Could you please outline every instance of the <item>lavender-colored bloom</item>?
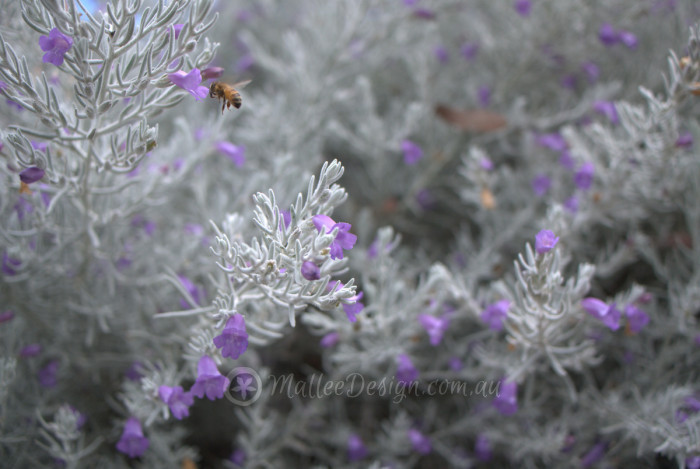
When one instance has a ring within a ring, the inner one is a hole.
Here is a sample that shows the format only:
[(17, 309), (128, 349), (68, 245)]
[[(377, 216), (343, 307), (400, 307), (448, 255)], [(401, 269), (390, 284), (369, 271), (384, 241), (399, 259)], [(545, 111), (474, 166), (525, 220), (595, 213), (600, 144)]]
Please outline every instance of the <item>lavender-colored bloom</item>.
[(488, 324), (491, 330), (499, 331), (503, 329), (503, 323), (507, 317), (507, 313), (510, 306), (510, 301), (505, 299), (496, 302), (490, 305), (482, 312), (480, 316), (483, 321)]
[(561, 86), (565, 89), (571, 90), (575, 90), (578, 80), (577, 76), (573, 74), (568, 74), (564, 76), (563, 76), (560, 81)]
[(35, 167), (30, 167), (23, 170), (19, 173), (20, 180), (26, 184), (31, 184), (43, 178), (46, 172), (42, 169), (34, 166)]
[(143, 376), (141, 371), (143, 364), (138, 361), (134, 361), (126, 371), (124, 376), (131, 381), (139, 381)]
[(355, 434), (351, 434), (348, 438), (347, 445), (347, 456), (349, 461), (353, 462), (358, 461), (364, 459), (367, 455), (367, 450), (362, 440), (359, 435)]
[(692, 133), (688, 132), (685, 132), (680, 135), (679, 136), (674, 145), (678, 148), (688, 148), (692, 146), (693, 144), (693, 137)]
[(633, 50), (637, 48), (638, 44), (638, 40), (635, 34), (629, 31), (623, 30), (618, 32), (619, 38), (622, 43), (626, 45), (629, 49)]
[(291, 214), (289, 210), (281, 210), (280, 213), (285, 228), (289, 228), (291, 221)]
[(406, 354), (400, 354), (397, 358), (397, 369), (396, 376), (398, 383), (404, 386), (408, 386), (417, 380), (419, 374), (417, 370), (410, 359)]
[(579, 201), (576, 195), (573, 195), (567, 199), (564, 203), (564, 208), (565, 208), (571, 213), (575, 213), (578, 211), (579, 207)]
[(543, 174), (539, 174), (533, 178), (531, 183), (533, 191), (538, 197), (544, 196), (549, 190), (551, 186), (551, 181), (549, 177)]
[(529, 16), (531, 9), (532, 5), (530, 0), (516, 0), (514, 4), (514, 7), (518, 14), (524, 17), (525, 17)]
[(302, 265), (300, 270), (303, 277), (308, 280), (312, 281), (320, 279), (320, 268), (314, 263), (310, 261), (305, 261)]
[(535, 238), (535, 249), (537, 253), (541, 255), (546, 253), (553, 249), (556, 245), (559, 239), (551, 230), (545, 230), (538, 232)]
[(492, 459), (492, 448), (491, 443), (487, 436), (483, 434), (479, 434), (476, 439), (474, 452), (478, 460), (485, 462)]
[(449, 60), (449, 55), (447, 49), (443, 46), (436, 46), (433, 51), (435, 55), (435, 56), (440, 63), (447, 63)]
[(15, 316), (15, 315), (14, 311), (8, 310), (0, 313), (0, 323), (8, 322), (12, 320)]
[(190, 392), (184, 392), (181, 386), (172, 387), (163, 385), (158, 388), (158, 394), (161, 400), (169, 406), (171, 412), (176, 419), (180, 420), (185, 417), (189, 416), (189, 407), (193, 405), (194, 399)]
[(417, 144), (410, 140), (405, 139), (401, 142), (400, 146), (404, 156), (404, 162), (408, 165), (413, 165), (417, 163), (423, 156), (423, 151)]
[(174, 24), (173, 27), (175, 34), (175, 38), (178, 39), (182, 29), (184, 26), (184, 24)]
[(348, 297), (348, 301), (354, 301), (354, 303), (343, 303), (343, 309), (350, 322), (356, 322), (356, 315), (362, 312), (364, 308), (364, 304), (359, 301), (363, 296), (364, 292), (359, 292), (359, 293), (349, 298)]
[(198, 367), (198, 375), (196, 380), (190, 391), (191, 394), (200, 398), (203, 398), (205, 394), (209, 400), (214, 400), (223, 397), (225, 391), (230, 384), (230, 380), (220, 373), (214, 361), (211, 357), (205, 355), (199, 360)]
[(684, 400), (685, 405), (688, 406), (689, 410), (693, 413), (695, 413), (700, 412), (700, 399), (696, 396), (690, 395), (692, 396), (687, 396)]
[(567, 149), (568, 145), (565, 139), (558, 133), (550, 133), (546, 134), (541, 134), (537, 136), (535, 140), (537, 144), (543, 147), (559, 152), (563, 151)]
[(480, 106), (485, 108), (489, 106), (491, 101), (491, 88), (487, 85), (483, 85), (478, 88), (477, 95)]
[(625, 309), (625, 314), (627, 317), (630, 331), (634, 333), (640, 332), (649, 322), (649, 316), (642, 310), (633, 305), (629, 304)]
[(50, 362), (38, 372), (38, 377), (40, 385), (45, 388), (54, 388), (57, 384), (57, 375), (59, 362), (55, 360)]
[(72, 47), (73, 39), (60, 32), (57, 28), (54, 28), (50, 31), (48, 36), (41, 36), (39, 39), (39, 44), (41, 48), (45, 53), (42, 58), (43, 63), (50, 63), (56, 66), (61, 66), (63, 63), (65, 53)]
[(146, 451), (149, 446), (149, 440), (143, 436), (143, 431), (140, 423), (138, 419), (134, 417), (130, 417), (126, 422), (122, 435), (116, 446), (117, 450), (127, 455), (131, 458), (140, 457)]
[(484, 157), (480, 160), (479, 164), (482, 169), (486, 171), (492, 171), (494, 167), (494, 166), (493, 162), (489, 159)]
[(10, 276), (13, 276), (17, 274), (16, 268), (22, 264), (21, 260), (10, 256), (7, 252), (3, 253), (2, 265), (1, 269), (3, 273)]
[(29, 143), (31, 143), (32, 148), (43, 152), (47, 151), (48, 145), (46, 142), (41, 142), (33, 140)]
[(200, 69), (194, 68), (188, 74), (181, 70), (174, 73), (169, 74), (168, 77), (173, 84), (187, 91), (198, 100), (205, 98), (209, 92), (208, 88), (204, 86), (200, 86), (202, 79)]
[(442, 341), (443, 336), (449, 325), (449, 319), (446, 317), (438, 318), (428, 314), (420, 314), (418, 318), (420, 323), (429, 335), (431, 345), (436, 346)]
[(700, 456), (690, 456), (686, 458), (685, 463), (687, 469), (700, 469)]
[(241, 167), (245, 162), (245, 145), (234, 145), (233, 143), (226, 141), (219, 141), (215, 146), (218, 151), (229, 158), (237, 167)]
[(601, 460), (607, 450), (607, 443), (603, 442), (597, 442), (581, 459), (581, 465), (584, 469), (592, 466)]
[(583, 71), (586, 77), (590, 83), (594, 83), (598, 80), (600, 73), (599, 67), (594, 63), (589, 61), (581, 64), (581, 68)]
[(202, 80), (215, 79), (219, 78), (223, 75), (224, 69), (221, 67), (208, 67), (201, 71)]
[(610, 101), (596, 101), (593, 105), (593, 110), (596, 112), (605, 116), (609, 119), (612, 124), (619, 124), (619, 117), (614, 103)]
[(461, 370), (462, 370), (463, 366), (462, 360), (458, 357), (454, 356), (449, 359), (449, 363), (448, 364), (451, 371), (457, 372)]
[(601, 300), (591, 297), (589, 297), (582, 300), (581, 304), (584, 310), (589, 314), (603, 322), (607, 327), (614, 331), (618, 329), (621, 313), (617, 309), (615, 304), (609, 305)]
[(469, 42), (463, 44), (460, 49), (460, 53), (465, 60), (473, 60), (477, 56), (479, 49), (479, 44), (475, 42)]
[(420, 207), (424, 210), (431, 210), (435, 205), (435, 200), (430, 190), (425, 188), (418, 191), (416, 195), (416, 201)]
[(417, 18), (427, 20), (431, 20), (435, 19), (435, 15), (434, 11), (422, 7), (418, 7), (413, 10), (413, 15)]
[(559, 159), (559, 164), (564, 168), (572, 172), (575, 167), (575, 162), (569, 150), (565, 149), (565, 150), (561, 151)]
[(334, 346), (338, 343), (340, 337), (338, 333), (336, 332), (332, 332), (327, 334), (320, 340), (320, 343), (321, 347), (326, 348), (330, 348)]
[(20, 350), (19, 356), (23, 358), (27, 358), (34, 357), (40, 354), (42, 349), (41, 345), (37, 343), (33, 343), (24, 347)]
[(180, 305), (184, 308), (194, 308), (202, 303), (202, 293), (201, 289), (194, 284), (189, 278), (184, 275), (178, 275), (178, 278), (183, 286), (187, 291), (195, 304), (191, 305), (184, 299), (180, 299)]
[(517, 383), (514, 381), (501, 381), (500, 384), (501, 385), (497, 396), (493, 399), (493, 406), (503, 415), (507, 416), (512, 415), (517, 412), (518, 408), (517, 399)]
[(245, 325), (245, 320), (241, 314), (233, 314), (227, 321), (222, 333), (213, 339), (215, 346), (222, 349), (222, 356), (237, 359), (247, 350), (248, 344), (248, 336)]
[(432, 450), (432, 445), (430, 439), (424, 435), (417, 429), (410, 429), (408, 432), (408, 436), (412, 446), (413, 450), (420, 454), (424, 455), (429, 454)]
[(598, 36), (600, 41), (606, 46), (612, 46), (620, 41), (620, 37), (618, 32), (614, 29), (612, 25), (608, 23), (604, 23), (599, 30)]
[(316, 215), (312, 217), (312, 219), (314, 225), (318, 231), (324, 234), (330, 234), (335, 228), (339, 228), (335, 239), (330, 247), (330, 255), (331, 259), (343, 259), (343, 250), (351, 250), (357, 240), (357, 236), (349, 232), (351, 225), (348, 223), (341, 222), (337, 223), (326, 215)]

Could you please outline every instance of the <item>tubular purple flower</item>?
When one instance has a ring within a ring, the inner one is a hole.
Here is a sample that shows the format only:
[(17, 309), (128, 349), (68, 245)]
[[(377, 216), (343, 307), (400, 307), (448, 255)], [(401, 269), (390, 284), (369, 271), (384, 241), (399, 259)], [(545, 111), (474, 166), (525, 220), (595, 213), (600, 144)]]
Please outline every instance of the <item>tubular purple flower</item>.
[(0, 312), (0, 323), (8, 322), (12, 320), (15, 316), (14, 312), (10, 310)]
[(363, 292), (359, 292), (359, 293), (347, 299), (347, 301), (354, 301), (354, 303), (343, 303), (343, 309), (351, 323), (357, 322), (356, 315), (361, 313), (364, 308), (364, 304), (359, 301), (363, 296)]
[(627, 318), (630, 331), (634, 333), (640, 332), (649, 322), (649, 316), (642, 310), (633, 305), (629, 304), (625, 309), (625, 314)]
[(484, 108), (490, 107), (491, 99), (491, 88), (487, 85), (482, 85), (477, 89), (477, 94), (479, 105)]
[(420, 314), (418, 318), (420, 323), (429, 335), (431, 346), (437, 346), (442, 340), (443, 336), (449, 325), (449, 319), (446, 317), (438, 318), (428, 314)]
[(596, 112), (605, 116), (609, 119), (611, 123), (615, 125), (619, 123), (619, 117), (614, 103), (610, 101), (597, 101), (593, 103), (593, 110)]
[(532, 5), (530, 0), (516, 0), (514, 4), (514, 7), (518, 14), (524, 17), (525, 17), (529, 16), (531, 9)]
[(246, 330), (245, 321), (241, 314), (235, 314), (228, 319), (222, 333), (213, 339), (215, 346), (222, 349), (222, 356), (237, 359), (247, 350), (248, 344), (248, 335)]
[(56, 359), (47, 364), (44, 368), (40, 369), (38, 373), (38, 377), (40, 385), (45, 388), (54, 388), (57, 384), (57, 375), (59, 363)]
[(507, 416), (512, 415), (517, 412), (518, 408), (517, 399), (517, 383), (513, 381), (506, 381), (504, 380), (499, 383), (501, 384), (498, 395), (493, 399), (493, 406), (503, 415)]
[(555, 247), (559, 239), (551, 230), (542, 230), (538, 232), (535, 238), (535, 249), (537, 253), (541, 255), (546, 253)]
[(202, 80), (216, 79), (222, 77), (224, 70), (222, 67), (208, 67), (201, 71)]
[(322, 348), (330, 348), (334, 346), (338, 343), (340, 337), (338, 333), (339, 332), (332, 332), (327, 334), (320, 340), (320, 344)]
[(577, 187), (582, 190), (588, 190), (592, 185), (594, 173), (594, 165), (590, 162), (585, 162), (574, 175), (574, 181)]
[(200, 100), (204, 98), (208, 95), (209, 91), (207, 87), (201, 86), (202, 78), (200, 70), (194, 67), (188, 74), (181, 70), (170, 74), (167, 76), (173, 84), (189, 92), (196, 100)]
[(444, 64), (448, 62), (449, 60), (449, 55), (447, 49), (443, 46), (436, 46), (433, 51), (435, 55), (435, 56), (439, 62)]
[(604, 323), (609, 328), (614, 331), (618, 329), (621, 314), (619, 310), (616, 309), (615, 304), (609, 305), (601, 300), (591, 297), (581, 300), (581, 305), (586, 312)]
[(692, 133), (688, 132), (683, 132), (685, 133), (680, 134), (678, 138), (675, 143), (676, 148), (688, 148), (692, 146), (693, 144), (693, 137)]
[(638, 45), (638, 40), (635, 34), (629, 31), (622, 30), (618, 33), (621, 42), (631, 50), (635, 50)]
[(604, 23), (599, 30), (598, 36), (600, 41), (606, 46), (612, 46), (620, 41), (619, 33), (614, 29), (612, 25), (608, 23)]
[(417, 380), (419, 374), (417, 370), (410, 359), (406, 354), (400, 354), (397, 358), (397, 369), (396, 376), (398, 383), (404, 386), (410, 386), (413, 382)]
[(482, 312), (480, 316), (483, 321), (488, 324), (491, 330), (499, 331), (503, 329), (503, 323), (507, 317), (507, 312), (510, 307), (510, 301), (504, 299), (490, 305)]
[(584, 62), (581, 67), (589, 82), (590, 83), (594, 83), (598, 80), (600, 73), (599, 67), (595, 63), (588, 61), (590, 62)]
[(38, 181), (44, 177), (45, 173), (43, 169), (33, 166), (23, 170), (19, 173), (20, 181), (26, 184), (31, 184)]
[(194, 399), (190, 392), (184, 392), (181, 386), (172, 387), (163, 385), (158, 388), (158, 394), (161, 400), (169, 406), (171, 412), (176, 419), (180, 420), (185, 417), (189, 416), (189, 407), (193, 405)]
[(591, 467), (602, 459), (605, 454), (607, 450), (607, 442), (597, 442), (581, 459), (581, 467), (586, 468)]
[(205, 394), (209, 400), (214, 400), (223, 397), (225, 391), (230, 384), (230, 380), (220, 373), (214, 361), (211, 357), (205, 355), (199, 360), (198, 367), (198, 375), (196, 380), (190, 391), (191, 394), (202, 399)]
[(355, 434), (351, 434), (348, 439), (347, 444), (347, 456), (349, 461), (353, 462), (358, 461), (364, 459), (367, 455), (367, 450), (362, 440), (359, 435)]
[(417, 144), (410, 140), (405, 139), (401, 142), (400, 146), (404, 156), (404, 162), (408, 165), (413, 165), (417, 163), (423, 156), (423, 150)]
[(567, 149), (568, 145), (565, 139), (558, 133), (549, 133), (547, 134), (541, 134), (537, 136), (535, 140), (537, 144), (545, 148), (547, 148), (557, 152), (563, 151)]
[(462, 45), (460, 49), (460, 53), (465, 60), (473, 60), (477, 56), (479, 49), (479, 44), (475, 42), (469, 42)]
[(329, 234), (334, 230), (332, 229), (339, 228), (335, 239), (330, 246), (330, 255), (331, 259), (343, 259), (343, 249), (348, 250), (352, 249), (357, 239), (357, 236), (349, 232), (351, 226), (350, 224), (341, 222), (337, 223), (326, 215), (313, 215), (312, 221), (317, 230), (323, 234)]
[(245, 162), (245, 146), (241, 145), (239, 146), (227, 141), (219, 141), (215, 146), (218, 151), (224, 155), (230, 158), (233, 163), (238, 167), (241, 167)]
[(485, 462), (492, 459), (492, 448), (491, 443), (487, 436), (483, 434), (479, 434), (476, 439), (474, 452), (478, 460)]
[(551, 181), (549, 177), (543, 174), (539, 174), (533, 178), (531, 183), (533, 192), (539, 197), (544, 196), (549, 190), (551, 186)]
[(42, 58), (43, 63), (50, 63), (56, 66), (61, 66), (64, 61), (64, 55), (72, 46), (73, 40), (68, 36), (60, 32), (57, 28), (54, 28), (50, 31), (48, 36), (41, 36), (39, 39), (39, 44), (41, 48), (45, 53)]
[(417, 429), (410, 429), (408, 432), (408, 436), (412, 446), (413, 450), (420, 454), (424, 455), (429, 454), (432, 450), (432, 445), (430, 439), (424, 435)]
[(38, 356), (41, 352), (42, 348), (40, 344), (34, 343), (23, 347), (20, 351), (19, 356), (23, 358), (28, 358)]
[(134, 417), (130, 417), (126, 422), (121, 437), (116, 446), (117, 450), (127, 455), (131, 458), (140, 457), (146, 451), (149, 446), (149, 440), (143, 436), (143, 431), (140, 423), (138, 419)]

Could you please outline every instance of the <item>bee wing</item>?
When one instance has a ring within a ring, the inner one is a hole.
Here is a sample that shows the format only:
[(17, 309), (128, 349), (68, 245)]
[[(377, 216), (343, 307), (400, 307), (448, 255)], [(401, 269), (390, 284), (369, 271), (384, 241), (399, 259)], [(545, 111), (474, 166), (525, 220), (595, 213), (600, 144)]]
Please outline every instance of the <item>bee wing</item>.
[(245, 80), (232, 84), (231, 86), (236, 89), (238, 90), (242, 89), (249, 84), (252, 80)]

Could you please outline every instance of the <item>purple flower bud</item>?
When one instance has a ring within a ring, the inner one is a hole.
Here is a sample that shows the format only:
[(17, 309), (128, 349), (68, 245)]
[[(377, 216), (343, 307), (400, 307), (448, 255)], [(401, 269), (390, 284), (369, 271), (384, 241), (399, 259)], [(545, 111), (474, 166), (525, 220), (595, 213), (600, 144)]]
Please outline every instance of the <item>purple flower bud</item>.
[(510, 306), (510, 301), (504, 299), (490, 305), (482, 312), (480, 316), (483, 321), (488, 324), (491, 330), (499, 331), (503, 329), (503, 323), (507, 317), (507, 313)]
[(26, 184), (31, 184), (43, 178), (45, 173), (43, 169), (36, 167), (30, 167), (21, 171), (19, 174), (21, 182), (23, 182)]
[(54, 388), (57, 384), (57, 375), (59, 363), (57, 360), (53, 360), (38, 372), (38, 377), (40, 385), (45, 388)]
[(481, 107), (485, 108), (489, 106), (491, 101), (491, 88), (487, 85), (483, 85), (478, 88), (477, 94), (479, 103)]
[(362, 440), (359, 435), (355, 434), (351, 434), (348, 439), (347, 444), (347, 450), (348, 460), (352, 462), (358, 461), (364, 459), (367, 455), (367, 450)]
[(693, 144), (693, 137), (692, 133), (688, 132), (685, 132), (680, 135), (679, 136), (674, 145), (678, 148), (688, 148), (692, 146)]
[(507, 416), (512, 415), (517, 412), (518, 408), (517, 399), (517, 383), (513, 381), (504, 381), (500, 381), (500, 388), (498, 394), (493, 401), (493, 406), (503, 415)]
[(320, 343), (321, 347), (326, 348), (330, 348), (334, 346), (338, 343), (340, 337), (338, 333), (336, 332), (332, 332), (327, 334), (321, 339)]
[(642, 310), (633, 305), (628, 305), (625, 309), (625, 314), (627, 317), (629, 326), (629, 330), (634, 333), (640, 332), (649, 322), (649, 316)]
[(600, 73), (599, 67), (595, 63), (591, 62), (584, 62), (581, 67), (589, 82), (590, 83), (594, 83), (598, 80)]
[(412, 446), (413, 450), (420, 454), (424, 455), (428, 454), (432, 451), (432, 447), (430, 439), (424, 435), (417, 429), (410, 429), (408, 432), (408, 436)]
[(443, 46), (439, 46), (435, 47), (434, 52), (435, 56), (440, 63), (444, 64), (448, 62), (449, 60), (449, 55), (447, 49)]
[(633, 50), (637, 48), (638, 44), (638, 40), (635, 34), (629, 31), (621, 30), (619, 33), (619, 37), (622, 43), (626, 45), (629, 49)]
[(619, 310), (617, 310), (615, 304), (609, 305), (601, 300), (591, 297), (581, 300), (581, 305), (586, 312), (597, 319), (601, 321), (609, 328), (614, 331), (618, 329), (621, 314)]
[(591, 467), (602, 459), (605, 454), (607, 450), (607, 443), (603, 442), (599, 442), (594, 445), (581, 459), (581, 467), (586, 468)]
[(405, 354), (400, 354), (397, 358), (397, 369), (396, 376), (398, 383), (404, 386), (410, 386), (413, 382), (417, 380), (418, 376), (418, 371), (414, 366), (412, 362), (409, 357)]
[(531, 9), (532, 5), (530, 0), (516, 0), (514, 6), (515, 10), (517, 11), (519, 15), (525, 17), (529, 16)]
[(401, 149), (404, 155), (404, 162), (408, 165), (413, 165), (417, 163), (423, 156), (423, 150), (415, 143), (409, 140), (403, 140), (401, 143)]
[(202, 81), (206, 80), (219, 78), (223, 75), (224, 69), (221, 67), (208, 67), (201, 71)]
[(619, 123), (619, 117), (614, 103), (610, 101), (596, 101), (593, 105), (593, 110), (596, 112), (605, 116), (609, 119), (611, 123), (615, 125)]
[(579, 202), (578, 198), (574, 195), (573, 195), (565, 201), (563, 205), (572, 214), (577, 212), (579, 208)]
[(537, 253), (541, 255), (546, 253), (553, 249), (556, 245), (559, 239), (552, 231), (548, 230), (542, 230), (538, 232), (535, 238), (535, 249)]
[(598, 36), (600, 41), (606, 46), (612, 46), (620, 41), (620, 37), (618, 32), (614, 29), (612, 25), (608, 23), (604, 23), (599, 30)]
[(227, 141), (219, 141), (215, 146), (218, 151), (229, 158), (237, 167), (241, 167), (245, 162), (245, 146), (241, 145), (239, 146)]
[(229, 461), (233, 463), (238, 466), (243, 467), (244, 464), (246, 459), (246, 454), (244, 450), (239, 448), (238, 448), (233, 451), (229, 457)]
[(40, 354), (42, 349), (41, 344), (36, 343), (25, 346), (21, 349), (19, 355), (20, 357), (25, 358), (34, 357)]
[(465, 60), (473, 60), (478, 53), (479, 49), (479, 44), (475, 42), (470, 42), (462, 45), (460, 49), (460, 53)]
[(184, 24), (174, 24), (173, 27), (175, 33), (175, 37), (176, 39), (180, 37), (179, 36), (183, 27), (184, 27)]
[(551, 186), (551, 181), (549, 177), (543, 174), (539, 174), (533, 178), (531, 183), (533, 191), (538, 197), (544, 196), (549, 190)]
[(310, 261), (304, 261), (301, 267), (301, 273), (304, 278), (310, 281), (319, 280), (320, 278), (320, 268), (314, 263)]
[(14, 312), (10, 310), (6, 310), (8, 311), (0, 312), (0, 323), (8, 322), (12, 320), (15, 316)]
[(558, 133), (549, 133), (547, 134), (542, 134), (536, 137), (535, 141), (539, 145), (557, 152), (563, 151), (567, 149), (568, 145), (565, 139)]
[(479, 434), (476, 439), (474, 452), (478, 460), (485, 462), (492, 459), (492, 449), (490, 441), (487, 436), (483, 434)]

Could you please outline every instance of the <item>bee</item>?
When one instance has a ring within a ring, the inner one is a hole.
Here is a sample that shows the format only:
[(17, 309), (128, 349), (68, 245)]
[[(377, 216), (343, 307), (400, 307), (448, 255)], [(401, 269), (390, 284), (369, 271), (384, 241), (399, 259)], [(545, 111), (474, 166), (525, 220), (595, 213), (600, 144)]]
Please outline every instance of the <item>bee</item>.
[(222, 115), (225, 108), (229, 108), (233, 105), (237, 109), (241, 107), (242, 101), (241, 95), (236, 88), (241, 89), (247, 85), (252, 80), (246, 80), (230, 85), (220, 81), (216, 81), (211, 84), (209, 95), (212, 98), (217, 98), (223, 100), (222, 105)]

